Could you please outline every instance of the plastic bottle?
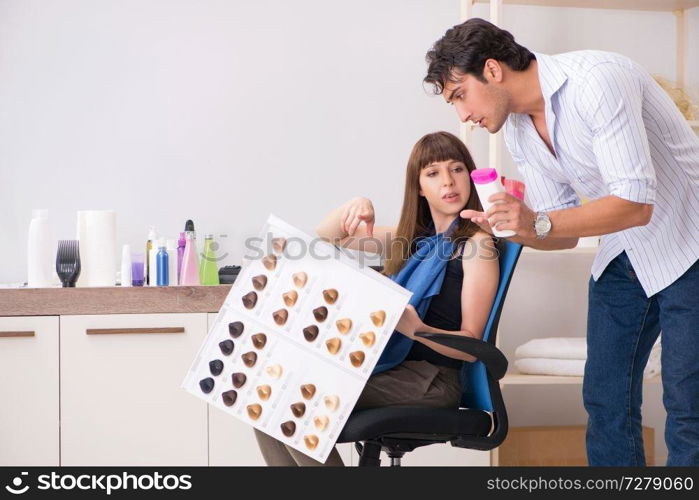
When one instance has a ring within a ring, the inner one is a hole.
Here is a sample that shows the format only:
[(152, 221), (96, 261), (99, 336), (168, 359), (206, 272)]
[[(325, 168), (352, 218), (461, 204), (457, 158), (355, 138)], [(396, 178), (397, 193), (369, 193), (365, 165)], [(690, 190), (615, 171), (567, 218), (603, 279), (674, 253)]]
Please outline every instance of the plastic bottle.
[[(146, 248), (145, 259), (145, 285), (150, 285), (151, 283), (150, 279), (151, 261), (151, 252), (155, 243), (156, 235), (154, 226), (150, 226)], [(155, 285), (155, 278), (152, 284)], [(155, 267), (153, 267), (153, 271), (155, 272)]]
[[(484, 168), (471, 171), (471, 177), (474, 183), (480, 200), (485, 212), (493, 205), (488, 200), (491, 195), (505, 191), (504, 187), (497, 172), (494, 168)], [(498, 230), (493, 226), (493, 234), (497, 237), (510, 237), (516, 234), (513, 230)]]
[(53, 266), (55, 263), (55, 255), (53, 251), (50, 232), (48, 222), (48, 210), (42, 209), (35, 209), (30, 223), (28, 236), (27, 259), (27, 265), (28, 277), (27, 282), (29, 287), (46, 287), (50, 286), (53, 278)]
[(178, 261), (177, 248), (177, 241), (173, 239), (168, 239), (166, 242), (166, 249), (168, 256), (168, 275), (169, 285), (178, 285), (178, 269), (177, 265)]
[(185, 248), (186, 244), (185, 232), (180, 232), (180, 236), (178, 241), (177, 252), (177, 283), (181, 285), (181, 274), (182, 262)]
[(186, 241), (182, 264), (180, 284), (183, 285), (200, 285), (199, 266), (196, 244), (196, 240), (194, 238), (194, 231), (186, 231), (185, 234)]
[(157, 283), (156, 281), (157, 286), (168, 286), (169, 282), (169, 270), (168, 253), (166, 247), (165, 239), (160, 239), (158, 242), (158, 251), (156, 255)]
[(220, 285), (217, 266), (217, 260), (215, 250), (216, 248), (212, 233), (205, 236), (204, 253), (201, 263), (200, 270), (200, 280), (202, 285)]
[(134, 253), (132, 257), (132, 285), (135, 287), (140, 287), (144, 286), (145, 278), (145, 258), (143, 253)]
[(517, 198), (523, 202), (525, 198), (525, 185), (523, 182), (513, 179), (509, 179), (502, 176), (502, 183), (504, 187), (506, 192)]
[(121, 287), (132, 287), (132, 267), (131, 250), (130, 245), (124, 244), (122, 248), (121, 273)]

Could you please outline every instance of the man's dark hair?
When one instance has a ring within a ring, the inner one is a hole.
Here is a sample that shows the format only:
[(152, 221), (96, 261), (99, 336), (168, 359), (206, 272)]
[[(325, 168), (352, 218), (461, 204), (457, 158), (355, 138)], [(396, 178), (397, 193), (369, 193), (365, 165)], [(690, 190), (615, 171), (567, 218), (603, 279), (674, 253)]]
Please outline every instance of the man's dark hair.
[(528, 68), (531, 60), (535, 59), (534, 54), (524, 47), (516, 43), (513, 36), (509, 32), (499, 28), (491, 23), (479, 18), (473, 18), (449, 29), (441, 39), (436, 42), (426, 56), (429, 66), (424, 82), (433, 85), (435, 94), (441, 94), (447, 82), (456, 81), (454, 73), (472, 75), (485, 83), (486, 79), (482, 76), (486, 59), (494, 59), (505, 64), (514, 71), (522, 71)]

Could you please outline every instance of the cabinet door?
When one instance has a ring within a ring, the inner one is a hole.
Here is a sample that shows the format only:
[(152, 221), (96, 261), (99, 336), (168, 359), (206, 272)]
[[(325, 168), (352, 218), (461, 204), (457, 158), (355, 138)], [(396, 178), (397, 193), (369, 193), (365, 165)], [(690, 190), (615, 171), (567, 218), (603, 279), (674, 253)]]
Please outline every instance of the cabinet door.
[(62, 316), (60, 320), (61, 357), (61, 465), (207, 465), (207, 409), (206, 404), (179, 388), (205, 336), (207, 326), (205, 313), (193, 314), (150, 314), (128, 315)]
[(59, 466), (59, 324), (58, 317), (0, 317), (0, 407), (0, 466)]
[[(213, 406), (209, 406), (209, 463), (213, 466), (264, 466), (265, 463), (261, 454), (251, 426)], [(343, 444), (337, 447), (346, 465), (351, 465), (351, 445)], [(213, 326), (217, 314), (211, 313), (209, 317), (209, 327)]]

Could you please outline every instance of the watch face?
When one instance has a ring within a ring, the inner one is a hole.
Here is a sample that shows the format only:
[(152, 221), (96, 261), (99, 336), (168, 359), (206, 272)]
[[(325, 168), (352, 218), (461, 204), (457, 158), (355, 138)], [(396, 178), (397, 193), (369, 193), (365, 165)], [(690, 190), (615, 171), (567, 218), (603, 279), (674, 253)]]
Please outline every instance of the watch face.
[(535, 228), (537, 234), (544, 234), (550, 231), (551, 226), (551, 222), (549, 218), (545, 216), (542, 216), (536, 219)]

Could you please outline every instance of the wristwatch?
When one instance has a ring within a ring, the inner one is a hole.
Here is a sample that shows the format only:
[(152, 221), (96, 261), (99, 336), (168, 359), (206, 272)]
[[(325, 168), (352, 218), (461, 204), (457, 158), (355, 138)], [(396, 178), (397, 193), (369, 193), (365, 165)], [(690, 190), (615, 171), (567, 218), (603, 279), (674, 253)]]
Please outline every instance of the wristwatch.
[(548, 215), (544, 212), (538, 212), (535, 219), (534, 224), (534, 228), (536, 235), (536, 240), (541, 240), (545, 238), (549, 233), (552, 227), (551, 221)]

